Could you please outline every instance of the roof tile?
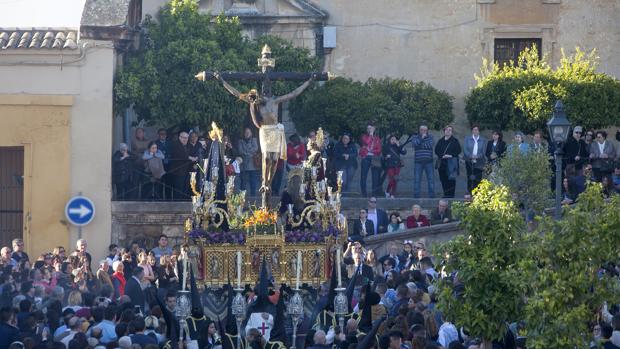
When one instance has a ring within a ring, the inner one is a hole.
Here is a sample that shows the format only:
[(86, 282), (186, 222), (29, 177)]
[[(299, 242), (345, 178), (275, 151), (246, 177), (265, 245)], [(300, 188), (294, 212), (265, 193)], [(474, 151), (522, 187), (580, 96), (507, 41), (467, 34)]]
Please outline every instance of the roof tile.
[(77, 31), (72, 29), (58, 29), (50, 28), (46, 29), (26, 28), (12, 28), (8, 29), (0, 28), (0, 50), (15, 49), (66, 49), (73, 50), (78, 48), (77, 41)]

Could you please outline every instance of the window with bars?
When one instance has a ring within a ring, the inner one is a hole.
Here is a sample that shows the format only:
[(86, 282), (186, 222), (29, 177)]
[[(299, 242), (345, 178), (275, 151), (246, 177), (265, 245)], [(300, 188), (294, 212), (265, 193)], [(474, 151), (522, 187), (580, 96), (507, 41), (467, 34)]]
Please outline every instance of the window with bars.
[(517, 64), (519, 55), (522, 52), (527, 48), (536, 47), (538, 52), (539, 58), (542, 58), (542, 39), (538, 38), (518, 38), (514, 39), (495, 39), (494, 44), (494, 61), (501, 66), (508, 64), (512, 61), (512, 64)]

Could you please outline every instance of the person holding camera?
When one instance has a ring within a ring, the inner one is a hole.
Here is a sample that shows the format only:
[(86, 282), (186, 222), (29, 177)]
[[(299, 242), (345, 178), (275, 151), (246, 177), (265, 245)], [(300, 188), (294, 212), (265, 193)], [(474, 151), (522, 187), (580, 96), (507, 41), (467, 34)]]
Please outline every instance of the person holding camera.
[(389, 136), (389, 143), (384, 149), (384, 155), (387, 178), (388, 178), (388, 185), (386, 189), (386, 198), (394, 198), (394, 194), (396, 193), (397, 183), (401, 168), (404, 164), (401, 158), (401, 155), (405, 155), (406, 151), (405, 147), (406, 143), (401, 145), (399, 139), (394, 135)]

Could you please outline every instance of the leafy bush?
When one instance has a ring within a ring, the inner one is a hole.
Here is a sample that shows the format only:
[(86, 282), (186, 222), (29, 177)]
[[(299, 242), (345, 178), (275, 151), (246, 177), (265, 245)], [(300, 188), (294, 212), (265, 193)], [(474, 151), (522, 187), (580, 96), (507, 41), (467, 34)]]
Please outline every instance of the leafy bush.
[(550, 179), (552, 173), (549, 164), (549, 156), (544, 145), (544, 151), (538, 152), (530, 150), (529, 152), (513, 151), (507, 152), (503, 158), (499, 161), (499, 165), (494, 170), (493, 182), (498, 185), (502, 185), (506, 186), (514, 197), (518, 205), (523, 207), (526, 212), (531, 212), (537, 214), (541, 214), (546, 207), (550, 207), (549, 197), (551, 196)]
[(507, 329), (506, 324), (520, 318), (523, 310), (522, 296), (525, 286), (519, 265), (527, 251), (523, 241), (525, 226), (517, 208), (505, 186), (496, 186), (484, 179), (473, 193), (473, 201), (468, 204), (456, 204), (455, 211), (461, 218), (460, 227), (464, 232), (452, 240), (441, 245), (436, 255), (442, 257), (438, 263), (444, 266), (442, 271), (449, 275), (457, 273), (458, 277), (441, 279), (438, 284), (439, 290), (438, 306), (446, 318), (457, 325), (466, 327), (472, 336), (480, 337), (487, 341), (502, 339)]
[(573, 56), (566, 56), (563, 50), (560, 64), (556, 69), (552, 69), (547, 62), (546, 57), (540, 59), (535, 47), (523, 51), (516, 66), (506, 65), (501, 67), (496, 64), (489, 65), (485, 60), (480, 76), (476, 76), (478, 84), (466, 98), (466, 112), (470, 123), (480, 124), (483, 128), (509, 130), (519, 130), (530, 133), (537, 129), (542, 129), (550, 117), (556, 100), (562, 99), (566, 108), (569, 120), (574, 124), (582, 125), (588, 128), (599, 128), (620, 124), (620, 82), (612, 77), (596, 71), (597, 59), (593, 50), (589, 55), (577, 48)]
[[(196, 0), (173, 0), (158, 12), (157, 22), (148, 17), (143, 25), (145, 29), (141, 48), (130, 54), (125, 65), (118, 75), (115, 87), (115, 101), (117, 110), (133, 105), (139, 117), (149, 122), (165, 126), (181, 124), (202, 126), (207, 129), (212, 121), (216, 121), (231, 133), (239, 131), (247, 120), (248, 106), (228, 94), (217, 81), (199, 82), (193, 76), (202, 70), (237, 71), (257, 71), (256, 60), (263, 44), (269, 44), (276, 59), (276, 71), (313, 71), (319, 69), (319, 59), (310, 56), (309, 50), (294, 47), (289, 42), (279, 38), (266, 36), (250, 41), (242, 35), (242, 28), (237, 18), (216, 17), (199, 13)], [(292, 83), (278, 82), (273, 84), (273, 92), (278, 95), (289, 92), (297, 86), (299, 82)], [(240, 84), (232, 82), (241, 92), (257, 87), (255, 83)]]
[(378, 132), (385, 134), (395, 132), (402, 134), (416, 132), (421, 123), (426, 123), (431, 129), (439, 129), (451, 122), (454, 118), (452, 111), (452, 97), (447, 93), (439, 90), (424, 82), (415, 82), (399, 79), (370, 79), (364, 83), (344, 78), (336, 78), (320, 86), (316, 86), (305, 93), (291, 104), (291, 116), (298, 130), (304, 133), (321, 126), (333, 135), (341, 135), (344, 131), (351, 132), (356, 138), (365, 131), (367, 123), (371, 121), (377, 126)]

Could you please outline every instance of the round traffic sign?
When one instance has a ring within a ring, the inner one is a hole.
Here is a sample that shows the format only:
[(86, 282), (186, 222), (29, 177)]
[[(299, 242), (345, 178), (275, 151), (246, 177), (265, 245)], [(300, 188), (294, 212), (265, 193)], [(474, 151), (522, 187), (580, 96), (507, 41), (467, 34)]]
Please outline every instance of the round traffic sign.
[(66, 217), (71, 224), (78, 226), (83, 226), (89, 224), (95, 216), (95, 207), (92, 201), (88, 198), (84, 196), (75, 196), (68, 201), (65, 207), (65, 213)]

